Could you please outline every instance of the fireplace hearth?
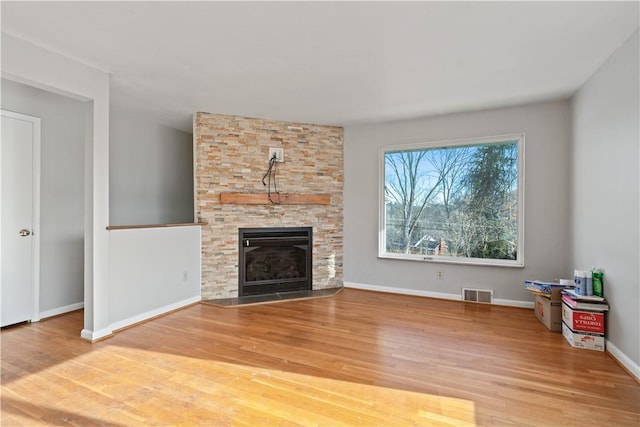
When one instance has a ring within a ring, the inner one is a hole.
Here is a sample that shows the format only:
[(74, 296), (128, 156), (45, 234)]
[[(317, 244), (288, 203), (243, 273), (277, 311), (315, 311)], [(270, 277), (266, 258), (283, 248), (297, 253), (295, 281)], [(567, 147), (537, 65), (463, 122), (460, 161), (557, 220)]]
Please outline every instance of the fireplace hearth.
[(285, 227), (283, 228), (239, 228), (239, 257), (238, 296), (265, 295), (279, 293), (312, 290), (312, 227)]

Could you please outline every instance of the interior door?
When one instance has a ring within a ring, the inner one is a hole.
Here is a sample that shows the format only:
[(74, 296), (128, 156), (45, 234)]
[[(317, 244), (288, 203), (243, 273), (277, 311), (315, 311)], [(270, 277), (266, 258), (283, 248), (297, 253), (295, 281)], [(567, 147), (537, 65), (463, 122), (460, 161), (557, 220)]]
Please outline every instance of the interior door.
[(3, 110), (1, 126), (0, 167), (1, 206), (0, 211), (0, 234), (1, 246), (0, 251), (1, 327), (29, 320), (38, 320), (38, 291), (36, 287), (38, 279), (39, 263), (38, 215), (39, 193), (39, 159), (40, 119)]

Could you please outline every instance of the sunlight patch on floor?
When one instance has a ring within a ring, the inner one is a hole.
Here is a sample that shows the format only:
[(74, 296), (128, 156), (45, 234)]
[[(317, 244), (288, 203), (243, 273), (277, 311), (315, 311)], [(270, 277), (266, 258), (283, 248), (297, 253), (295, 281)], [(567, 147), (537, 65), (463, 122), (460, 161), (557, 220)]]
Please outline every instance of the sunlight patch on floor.
[[(46, 389), (32, 387), (29, 374), (3, 388), (3, 399), (11, 397), (3, 407), (3, 420), (34, 425), (34, 417), (43, 424), (59, 423), (82, 424), (88, 420), (121, 425), (157, 424), (228, 425), (386, 425), (475, 426), (475, 406), (471, 401), (337, 380), (173, 354), (111, 345), (100, 348), (40, 371), (37, 376), (51, 386)], [(50, 402), (52, 393), (60, 398), (47, 407), (37, 405), (40, 399)]]

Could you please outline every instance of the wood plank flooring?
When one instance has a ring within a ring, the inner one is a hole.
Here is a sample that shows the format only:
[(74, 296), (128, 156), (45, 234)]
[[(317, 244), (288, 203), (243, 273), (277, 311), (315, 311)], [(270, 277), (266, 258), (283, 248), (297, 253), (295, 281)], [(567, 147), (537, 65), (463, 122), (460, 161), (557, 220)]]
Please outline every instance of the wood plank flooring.
[(2, 330), (1, 337), (1, 421), (3, 426), (24, 425), (127, 426), (167, 425), (242, 426), (393, 426), (416, 425), (473, 426), (640, 426), (640, 384), (607, 354), (570, 348), (559, 333), (548, 332), (529, 310), (346, 289), (334, 297), (228, 308), (199, 304), (117, 333), (113, 338), (93, 344), (79, 339), (83, 313), (75, 312), (37, 323)]

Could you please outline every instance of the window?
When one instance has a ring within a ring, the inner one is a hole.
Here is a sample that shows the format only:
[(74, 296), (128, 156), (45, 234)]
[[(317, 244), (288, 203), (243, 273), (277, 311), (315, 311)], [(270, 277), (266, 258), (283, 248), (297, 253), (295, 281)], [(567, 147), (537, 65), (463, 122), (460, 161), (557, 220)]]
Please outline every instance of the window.
[(524, 134), (436, 142), (383, 148), (381, 155), (381, 190), (379, 257), (430, 261), (523, 267), (523, 218)]

